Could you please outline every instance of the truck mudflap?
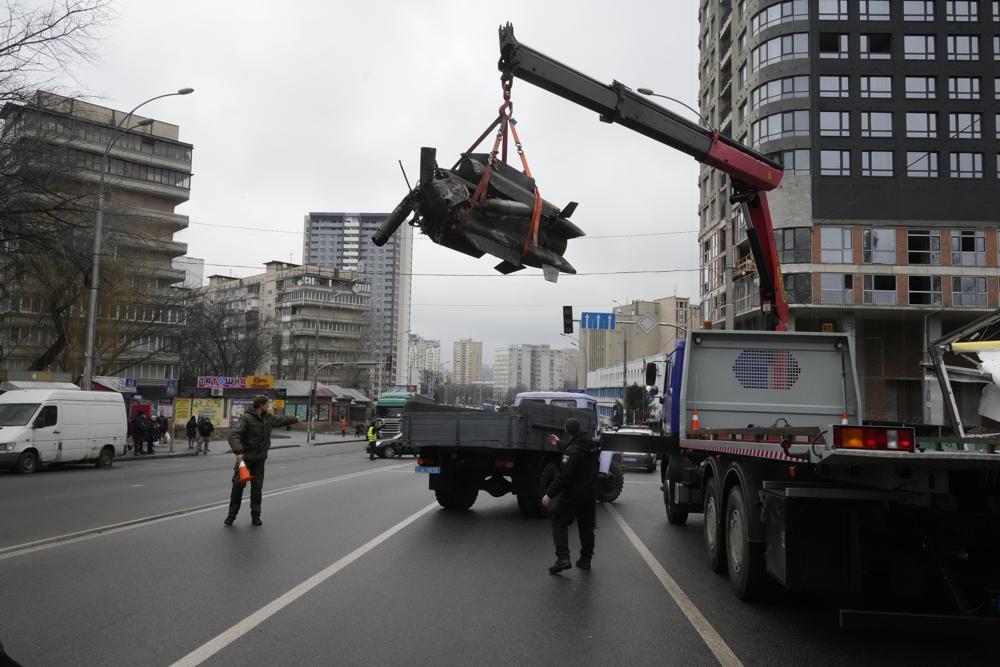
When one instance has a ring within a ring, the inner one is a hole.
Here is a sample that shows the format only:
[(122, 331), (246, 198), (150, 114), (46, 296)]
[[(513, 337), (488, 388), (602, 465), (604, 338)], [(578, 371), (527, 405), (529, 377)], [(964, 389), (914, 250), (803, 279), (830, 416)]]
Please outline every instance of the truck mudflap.
[(676, 434), (660, 435), (621, 434), (613, 433), (602, 433), (600, 439), (600, 450), (605, 451), (661, 454), (665, 455), (680, 454), (678, 446), (678, 438)]

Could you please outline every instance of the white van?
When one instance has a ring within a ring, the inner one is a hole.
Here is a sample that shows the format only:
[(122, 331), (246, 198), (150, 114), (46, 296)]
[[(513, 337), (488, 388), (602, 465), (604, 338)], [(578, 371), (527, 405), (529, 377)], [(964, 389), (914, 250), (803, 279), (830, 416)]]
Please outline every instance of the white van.
[(122, 395), (113, 392), (33, 389), (8, 391), (0, 396), (0, 467), (13, 468), (20, 473), (33, 473), (39, 466), (54, 463), (73, 463), (94, 462), (97, 467), (110, 467), (116, 455), (124, 453), (127, 434), (126, 413)]

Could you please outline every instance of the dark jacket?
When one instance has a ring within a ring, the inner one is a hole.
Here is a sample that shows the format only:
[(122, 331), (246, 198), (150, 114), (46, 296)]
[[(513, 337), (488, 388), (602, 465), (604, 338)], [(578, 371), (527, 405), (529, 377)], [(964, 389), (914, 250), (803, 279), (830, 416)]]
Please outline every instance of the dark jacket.
[(198, 433), (198, 427), (197, 420), (192, 416), (186, 424), (186, 435), (191, 438), (197, 437)]
[(293, 424), (299, 421), (296, 416), (277, 416), (266, 413), (262, 416), (258, 416), (255, 412), (247, 411), (242, 414), (236, 426), (229, 435), (228, 442), (233, 452), (237, 454), (243, 454), (245, 461), (249, 462), (262, 461), (266, 460), (271, 443), (270, 439), (272, 428)]
[(214, 426), (209, 419), (200, 419), (197, 425), (198, 433), (203, 437), (210, 437), (214, 430)]
[(551, 498), (558, 497), (566, 502), (580, 503), (593, 502), (596, 498), (596, 486), (599, 462), (598, 451), (593, 441), (583, 432), (572, 437), (563, 450), (563, 454), (559, 472), (545, 493)]
[(169, 430), (169, 422), (165, 416), (159, 415), (156, 420), (156, 423), (161, 435), (165, 433)]

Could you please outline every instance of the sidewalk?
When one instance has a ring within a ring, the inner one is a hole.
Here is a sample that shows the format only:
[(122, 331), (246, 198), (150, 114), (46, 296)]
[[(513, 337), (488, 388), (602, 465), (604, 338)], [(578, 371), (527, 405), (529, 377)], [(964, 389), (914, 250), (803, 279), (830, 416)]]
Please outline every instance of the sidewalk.
[[(343, 437), (338, 433), (315, 433), (315, 439), (311, 444), (307, 444), (305, 431), (285, 431), (281, 428), (281, 432), (274, 431), (271, 436), (272, 442), (270, 450), (299, 447), (329, 445), (344, 443), (367, 443), (367, 439), (350, 435)], [(170, 452), (170, 445), (162, 444), (154, 444), (154, 454), (145, 454), (137, 456), (131, 450), (124, 456), (116, 457), (115, 462), (130, 461), (136, 461), (197, 456), (196, 450), (188, 448), (186, 437), (175, 439), (173, 443), (173, 453)], [(212, 439), (209, 448), (209, 457), (221, 454), (231, 455), (231, 451), (225, 439)]]

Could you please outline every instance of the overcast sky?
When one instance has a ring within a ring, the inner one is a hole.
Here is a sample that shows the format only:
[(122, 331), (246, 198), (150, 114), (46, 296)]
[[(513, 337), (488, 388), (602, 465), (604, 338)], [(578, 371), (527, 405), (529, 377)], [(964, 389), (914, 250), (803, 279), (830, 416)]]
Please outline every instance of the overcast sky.
[[(397, 162), (400, 158), (414, 180), (421, 146), (436, 146), (440, 162), (450, 164), (493, 119), (500, 100), (497, 27), (510, 19), (519, 40), (599, 80), (649, 87), (695, 105), (697, 100), (697, 2), (676, 0), (470, 3), (457, 1), (225, 0), (115, 0), (115, 22), (101, 33), (98, 65), (79, 69), (77, 87), (89, 92), (93, 101), (125, 110), (148, 97), (185, 86), (196, 88), (192, 96), (161, 99), (142, 110), (145, 114), (180, 126), (181, 139), (194, 145), (191, 200), (177, 209), (191, 218), (191, 228), (177, 235), (192, 256), (206, 259), (206, 274), (250, 275), (270, 259), (301, 261), (303, 217), (309, 211), (388, 212), (406, 192)], [(600, 123), (594, 113), (517, 80), (511, 92), (519, 130), (542, 196), (561, 208), (571, 199), (581, 203), (572, 220), (591, 237), (674, 232), (670, 235), (572, 239), (565, 255), (580, 273), (671, 269), (679, 272), (596, 276), (562, 276), (556, 285), (528, 276), (493, 277), (494, 257), (475, 259), (437, 246), (419, 235), (414, 242), (413, 331), (442, 341), (442, 359), (451, 359), (451, 342), (467, 336), (484, 342), (484, 362), (490, 364), (494, 347), (515, 343), (548, 343), (562, 348), (560, 306), (572, 304), (576, 310), (610, 310), (612, 300), (650, 299), (677, 294), (697, 298), (697, 164), (693, 159), (618, 126)], [(225, 229), (205, 225), (247, 226), (260, 231)], [(464, 274), (460, 277), (431, 277), (428, 273)]]

